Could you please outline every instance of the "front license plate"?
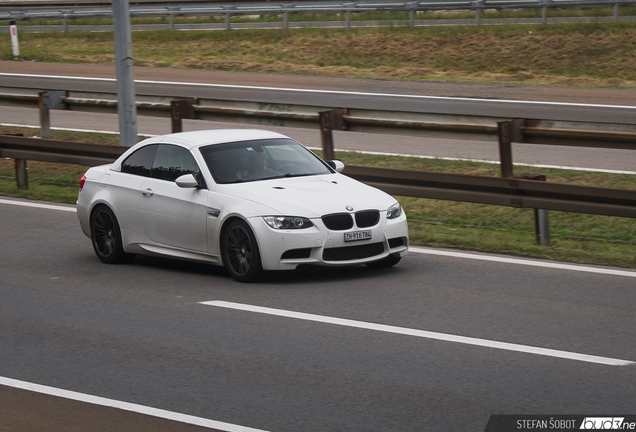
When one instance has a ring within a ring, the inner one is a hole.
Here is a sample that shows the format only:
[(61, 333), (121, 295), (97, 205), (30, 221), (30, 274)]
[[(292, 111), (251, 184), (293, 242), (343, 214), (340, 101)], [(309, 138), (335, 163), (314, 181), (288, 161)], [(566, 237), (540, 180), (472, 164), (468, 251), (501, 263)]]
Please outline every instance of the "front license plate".
[(368, 231), (362, 231), (348, 232), (344, 233), (344, 238), (345, 242), (346, 242), (371, 239), (372, 235), (371, 231), (366, 230)]

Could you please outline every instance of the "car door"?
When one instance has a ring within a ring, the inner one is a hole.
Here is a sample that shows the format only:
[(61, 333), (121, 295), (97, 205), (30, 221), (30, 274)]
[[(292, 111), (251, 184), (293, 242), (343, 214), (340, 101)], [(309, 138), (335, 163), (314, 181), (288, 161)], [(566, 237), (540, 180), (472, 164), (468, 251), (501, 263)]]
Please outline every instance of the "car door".
[(166, 144), (159, 144), (154, 157), (150, 178), (143, 183), (140, 189), (139, 206), (145, 232), (150, 240), (167, 246), (203, 252), (207, 252), (206, 208), (208, 193), (207, 188), (181, 188), (174, 182), (179, 176), (199, 171), (198, 165), (188, 149), (176, 145)]

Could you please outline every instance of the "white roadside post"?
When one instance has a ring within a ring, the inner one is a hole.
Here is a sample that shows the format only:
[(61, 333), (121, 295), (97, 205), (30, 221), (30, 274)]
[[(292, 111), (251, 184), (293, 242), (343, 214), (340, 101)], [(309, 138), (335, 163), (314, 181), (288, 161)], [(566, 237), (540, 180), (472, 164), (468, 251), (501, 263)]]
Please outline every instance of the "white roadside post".
[(10, 21), (10, 29), (11, 39), (13, 54), (16, 57), (20, 55), (18, 38), (16, 21)]
[(138, 138), (137, 129), (137, 116), (135, 96), (131, 31), (130, 25), (129, 0), (113, 0), (113, 15), (116, 67), (116, 71), (118, 98), (118, 108), (120, 141), (120, 145), (125, 146), (131, 146), (137, 143)]

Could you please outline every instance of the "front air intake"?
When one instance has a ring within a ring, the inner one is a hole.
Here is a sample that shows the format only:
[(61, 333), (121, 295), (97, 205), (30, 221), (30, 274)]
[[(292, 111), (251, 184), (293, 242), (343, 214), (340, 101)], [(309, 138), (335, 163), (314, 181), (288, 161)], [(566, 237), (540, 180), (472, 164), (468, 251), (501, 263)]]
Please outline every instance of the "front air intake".
[(362, 259), (371, 257), (382, 254), (384, 251), (384, 243), (372, 243), (368, 244), (347, 247), (327, 248), (323, 250), (323, 261), (348, 261)]

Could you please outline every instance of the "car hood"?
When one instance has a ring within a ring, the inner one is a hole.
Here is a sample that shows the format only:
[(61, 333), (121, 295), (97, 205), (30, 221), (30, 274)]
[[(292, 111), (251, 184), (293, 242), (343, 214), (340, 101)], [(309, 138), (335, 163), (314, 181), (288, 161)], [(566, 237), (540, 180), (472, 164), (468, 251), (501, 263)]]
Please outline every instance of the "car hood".
[(319, 217), (325, 214), (347, 212), (347, 206), (353, 207), (354, 211), (372, 209), (385, 210), (395, 203), (396, 199), (377, 189), (359, 182), (341, 174), (330, 174), (313, 176), (285, 178), (223, 185), (217, 185), (216, 192), (229, 195), (259, 203), (270, 208), (276, 212), (287, 216)]

